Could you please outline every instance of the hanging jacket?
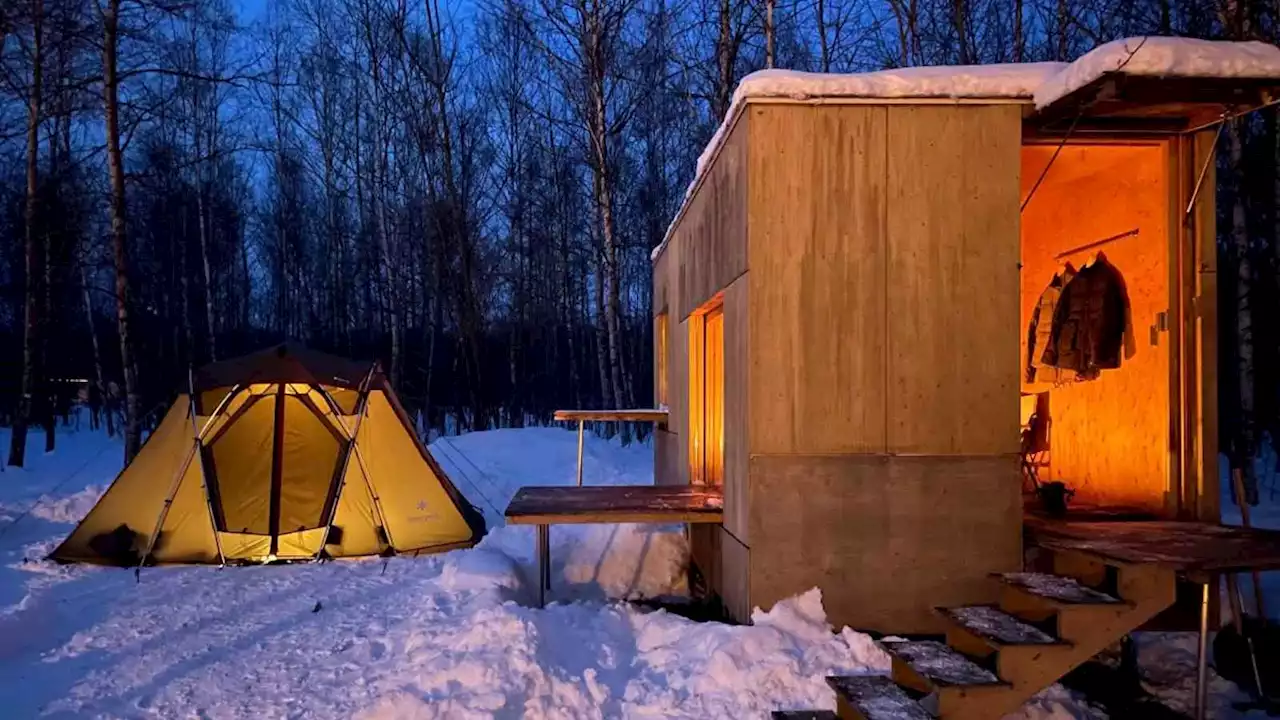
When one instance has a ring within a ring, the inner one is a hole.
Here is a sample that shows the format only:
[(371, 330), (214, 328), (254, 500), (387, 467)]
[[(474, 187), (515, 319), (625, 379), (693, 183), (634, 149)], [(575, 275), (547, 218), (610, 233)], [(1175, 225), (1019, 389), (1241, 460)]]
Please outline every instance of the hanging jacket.
[(1032, 311), (1027, 340), (1027, 360), (1025, 368), (1025, 378), (1027, 383), (1034, 383), (1038, 379), (1043, 382), (1057, 382), (1057, 369), (1047, 368), (1043, 361), (1044, 351), (1051, 341), (1055, 313), (1063, 288), (1075, 276), (1075, 269), (1068, 263), (1063, 272), (1055, 275), (1041, 295)]
[(1119, 368), (1124, 352), (1126, 330), (1129, 323), (1129, 308), (1126, 288), (1120, 272), (1100, 253), (1095, 262), (1082, 269), (1064, 286), (1055, 310), (1051, 339), (1042, 358), (1046, 365), (1076, 372), (1079, 379), (1091, 379), (1097, 377), (1101, 370)]

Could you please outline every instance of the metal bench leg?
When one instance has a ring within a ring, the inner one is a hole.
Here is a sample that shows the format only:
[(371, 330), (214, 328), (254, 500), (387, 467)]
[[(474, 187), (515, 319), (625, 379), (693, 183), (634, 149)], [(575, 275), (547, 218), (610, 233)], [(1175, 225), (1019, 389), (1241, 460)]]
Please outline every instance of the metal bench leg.
[(537, 529), (537, 548), (539, 572), (538, 577), (538, 599), (539, 607), (545, 607), (546, 591), (550, 589), (549, 533), (549, 526), (545, 524), (538, 524)]
[(582, 487), (583, 471), (584, 430), (584, 421), (580, 419), (578, 423), (578, 427), (577, 466), (577, 486)]

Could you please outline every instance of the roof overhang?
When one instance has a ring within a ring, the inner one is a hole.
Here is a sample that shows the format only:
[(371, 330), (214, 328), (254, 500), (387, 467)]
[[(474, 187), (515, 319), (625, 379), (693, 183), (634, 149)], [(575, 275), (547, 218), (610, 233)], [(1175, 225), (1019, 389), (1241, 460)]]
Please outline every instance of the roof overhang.
[(1030, 114), (1027, 119), (1028, 130), (1035, 134), (1113, 134), (1133, 132), (1178, 134), (1192, 132), (1212, 125), (1223, 119), (1241, 115), (1273, 104), (1280, 100), (1280, 78), (1170, 77), (1109, 72)]

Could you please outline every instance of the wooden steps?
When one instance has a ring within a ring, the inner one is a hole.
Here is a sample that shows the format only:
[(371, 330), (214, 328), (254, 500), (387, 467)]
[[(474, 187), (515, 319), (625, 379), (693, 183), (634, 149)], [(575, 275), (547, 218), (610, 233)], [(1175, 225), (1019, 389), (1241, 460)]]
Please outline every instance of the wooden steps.
[(861, 720), (931, 720), (932, 716), (920, 704), (888, 676), (851, 676), (828, 677), (827, 682), (836, 691), (842, 717), (852, 717)]
[(951, 608), (938, 608), (937, 612), (949, 621), (951, 625), (966, 632), (989, 646), (994, 651), (1006, 646), (1023, 645), (1055, 645), (1063, 642), (1038, 627), (1023, 622), (1019, 619), (1002, 611), (995, 605), (976, 605)]
[(1175, 571), (1153, 565), (1120, 564), (1068, 556), (1053, 566), (1057, 573), (1007, 573), (993, 577), (999, 584), (998, 603), (936, 609), (947, 626), (945, 643), (932, 640), (883, 640), (878, 643), (893, 660), (891, 677), (864, 676), (827, 678), (838, 697), (839, 717), (866, 720), (912, 720), (935, 717), (951, 720), (991, 720), (1018, 709), (1025, 701), (1171, 605), (1175, 597)]
[(938, 688), (961, 687), (975, 687), (1004, 684), (993, 672), (980, 666), (971, 659), (943, 643), (935, 641), (882, 641), (878, 644), (893, 657), (894, 679), (902, 683), (898, 675), (913, 676), (907, 686), (925, 692)]
[(1061, 606), (1078, 605), (1106, 605), (1123, 604), (1121, 600), (1081, 584), (1074, 578), (1043, 573), (1021, 572), (998, 575), (1007, 586), (1037, 597), (1046, 602)]

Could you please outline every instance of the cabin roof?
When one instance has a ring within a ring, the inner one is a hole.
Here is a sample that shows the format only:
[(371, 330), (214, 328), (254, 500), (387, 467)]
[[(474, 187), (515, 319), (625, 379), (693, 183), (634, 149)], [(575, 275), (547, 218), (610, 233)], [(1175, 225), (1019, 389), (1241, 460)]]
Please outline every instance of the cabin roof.
[(1072, 63), (1022, 63), (969, 66), (934, 66), (903, 68), (856, 74), (828, 74), (772, 69), (746, 75), (736, 89), (726, 116), (698, 159), (694, 177), (660, 245), (651, 252), (651, 260), (656, 260), (665, 247), (744, 105), (754, 102), (787, 101), (815, 102), (858, 99), (1023, 102), (1047, 114), (1088, 94), (1089, 88), (1109, 78), (1251, 79), (1280, 81), (1280, 48), (1266, 43), (1213, 41), (1184, 38), (1147, 36), (1114, 41), (1095, 48)]

